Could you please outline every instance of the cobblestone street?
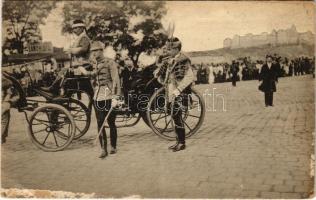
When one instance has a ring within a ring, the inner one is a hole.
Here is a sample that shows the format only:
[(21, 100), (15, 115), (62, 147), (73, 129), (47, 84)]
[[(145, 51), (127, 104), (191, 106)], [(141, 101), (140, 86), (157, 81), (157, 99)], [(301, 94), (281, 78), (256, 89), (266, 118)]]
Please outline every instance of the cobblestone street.
[[(23, 114), (13, 110), (11, 117), (10, 130), (6, 143), (1, 147), (2, 159), (1, 171), (2, 175), (2, 188), (18, 188), (60, 190), (74, 192), (95, 193), (97, 197), (125, 197), (133, 195), (150, 198), (308, 198), (313, 188), (314, 183), (310, 175), (311, 163), (310, 159), (314, 149), (313, 134), (315, 117), (314, 112), (314, 80), (311, 75), (287, 78), (280, 78), (274, 98), (274, 107), (265, 108), (263, 93), (258, 91), (258, 81), (237, 82), (237, 87), (233, 88), (230, 83), (203, 85), (196, 86), (201, 93), (208, 93), (223, 94), (214, 100), (207, 99), (208, 108), (203, 125), (195, 135), (187, 140), (187, 149), (176, 153), (171, 152), (167, 147), (174, 143), (157, 137), (142, 120), (134, 127), (118, 129), (118, 153), (110, 156), (103, 160), (98, 159), (99, 147), (92, 139), (96, 136), (96, 123), (93, 112), (92, 124), (87, 134), (77, 141), (73, 142), (66, 150), (58, 152), (44, 152), (34, 146), (26, 132), (27, 124)], [(225, 102), (223, 107), (222, 96)]]

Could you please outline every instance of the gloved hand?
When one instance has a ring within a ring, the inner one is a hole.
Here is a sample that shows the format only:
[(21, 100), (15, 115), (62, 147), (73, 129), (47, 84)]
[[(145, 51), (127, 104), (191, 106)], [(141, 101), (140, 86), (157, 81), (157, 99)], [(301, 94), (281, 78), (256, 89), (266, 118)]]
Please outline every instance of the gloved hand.
[(120, 96), (116, 95), (113, 95), (111, 102), (112, 100), (112, 105), (111, 103), (112, 107), (116, 107), (121, 105), (122, 103), (120, 100)]
[(75, 75), (83, 75), (81, 74), (86, 75), (88, 74), (88, 73), (86, 69), (84, 67), (80, 66), (76, 69), (75, 68), (76, 72), (75, 70)]
[(118, 102), (119, 103), (117, 99), (116, 98), (112, 98), (111, 102), (111, 106), (114, 107), (118, 106)]
[(175, 89), (172, 93), (172, 95), (176, 97), (180, 95), (180, 91), (177, 89)]

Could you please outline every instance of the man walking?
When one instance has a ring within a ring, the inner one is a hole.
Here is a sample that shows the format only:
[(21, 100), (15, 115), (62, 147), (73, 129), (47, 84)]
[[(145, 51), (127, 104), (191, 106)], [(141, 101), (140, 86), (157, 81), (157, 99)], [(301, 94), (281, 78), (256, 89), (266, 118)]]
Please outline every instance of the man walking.
[(273, 106), (273, 93), (276, 92), (276, 82), (278, 82), (278, 71), (279, 73), (277, 66), (272, 63), (272, 56), (268, 55), (266, 59), (266, 62), (262, 67), (259, 77), (259, 81), (262, 81), (260, 86), (259, 87), (260, 90), (264, 92), (265, 101), (265, 105), (266, 107), (271, 106)]
[(230, 71), (232, 74), (232, 86), (236, 87), (234, 86), (236, 86), (236, 82), (238, 78), (238, 75), (237, 77), (239, 70), (239, 68), (238, 63), (236, 63), (233, 59), (232, 64), (230, 70)]

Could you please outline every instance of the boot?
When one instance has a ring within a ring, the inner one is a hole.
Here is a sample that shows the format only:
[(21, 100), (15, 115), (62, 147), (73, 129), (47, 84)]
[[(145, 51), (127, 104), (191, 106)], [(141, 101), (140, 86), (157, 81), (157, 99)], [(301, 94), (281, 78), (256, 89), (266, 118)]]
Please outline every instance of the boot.
[(178, 143), (178, 145), (173, 148), (173, 152), (175, 152), (180, 151), (185, 149), (186, 145), (182, 143)]
[(179, 144), (178, 140), (176, 143), (169, 147), (167, 148), (171, 150), (172, 150)]
[(100, 158), (102, 159), (108, 156), (108, 152), (105, 150), (103, 148), (99, 157)]
[(117, 151), (117, 149), (113, 147), (111, 147), (110, 154), (115, 154)]

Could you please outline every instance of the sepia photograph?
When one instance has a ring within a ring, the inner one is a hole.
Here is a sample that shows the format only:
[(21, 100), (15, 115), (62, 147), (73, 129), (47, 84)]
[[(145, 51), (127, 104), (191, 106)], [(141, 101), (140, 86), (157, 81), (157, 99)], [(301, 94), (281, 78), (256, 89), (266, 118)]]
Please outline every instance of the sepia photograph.
[(155, 199), (315, 199), (315, 10), (315, 1), (104, 1), (74, 1), (2, 0), (1, 5), (1, 139), (1, 198), (16, 198)]

